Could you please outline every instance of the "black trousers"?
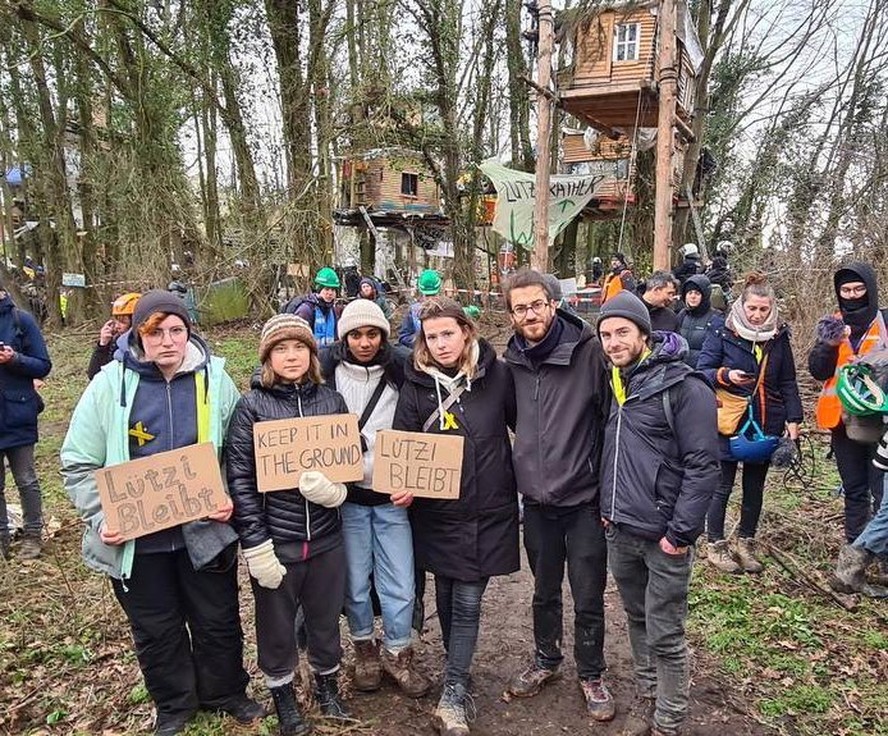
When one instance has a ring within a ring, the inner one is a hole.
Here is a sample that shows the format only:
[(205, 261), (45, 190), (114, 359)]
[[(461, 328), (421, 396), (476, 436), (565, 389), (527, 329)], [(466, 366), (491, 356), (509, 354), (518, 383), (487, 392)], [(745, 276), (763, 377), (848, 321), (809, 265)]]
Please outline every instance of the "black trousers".
[(873, 467), (872, 462), (877, 446), (859, 443), (848, 438), (844, 427), (841, 423), (832, 433), (832, 446), (844, 490), (845, 504), (845, 539), (850, 544), (855, 540), (881, 505), (883, 472)]
[(135, 555), (131, 578), (124, 583), (112, 579), (114, 591), (130, 622), (137, 656), (146, 686), (159, 712), (164, 714), (193, 713), (199, 708), (216, 709), (233, 697), (244, 693), (249, 677), (243, 667), (243, 636), (239, 615), (236, 556), (228, 569), (220, 572), (196, 572), (194, 568), (185, 549), (176, 552)]
[(344, 545), (340, 544), (332, 549), (300, 562), (284, 563), (287, 571), (279, 588), (272, 590), (259, 586), (255, 579), (251, 579), (255, 602), (258, 657), (259, 667), (269, 680), (291, 680), (297, 663), (296, 628), (297, 610), (302, 607), (309, 662), (315, 672), (326, 675), (339, 669), (342, 654), (339, 624), (339, 618), (344, 605), (346, 585), (346, 562)]
[(574, 601), (574, 658), (580, 679), (598, 679), (606, 669), (603, 647), (605, 634), (604, 599), (607, 571), (607, 545), (599, 513), (590, 503), (567, 510), (524, 503), (524, 544), (530, 566), (534, 576), (533, 619), (537, 665), (549, 669), (557, 667), (562, 661), (561, 645), (563, 634), (562, 583), (566, 563), (569, 582)]

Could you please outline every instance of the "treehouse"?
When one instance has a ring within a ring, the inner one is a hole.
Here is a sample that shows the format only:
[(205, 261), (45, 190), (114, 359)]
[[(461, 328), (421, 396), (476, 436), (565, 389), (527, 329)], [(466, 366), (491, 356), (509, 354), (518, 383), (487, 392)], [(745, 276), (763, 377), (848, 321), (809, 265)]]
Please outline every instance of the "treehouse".
[[(571, 62), (558, 73), (559, 96), (565, 110), (581, 120), (610, 135), (618, 134), (616, 129), (640, 127), (656, 127), (658, 112), (658, 1), (619, 2), (596, 8), (562, 23), (563, 43)], [(683, 134), (689, 135), (695, 103), (695, 78), (703, 57), (702, 49), (691, 20), (686, 0), (676, 0), (676, 54), (678, 78), (676, 125)]]
[(398, 148), (386, 148), (351, 154), (340, 161), (340, 186), (339, 219), (350, 219), (348, 213), (357, 213), (363, 208), (377, 225), (385, 226), (387, 218), (396, 221), (411, 217), (440, 216), (440, 190), (419, 152)]

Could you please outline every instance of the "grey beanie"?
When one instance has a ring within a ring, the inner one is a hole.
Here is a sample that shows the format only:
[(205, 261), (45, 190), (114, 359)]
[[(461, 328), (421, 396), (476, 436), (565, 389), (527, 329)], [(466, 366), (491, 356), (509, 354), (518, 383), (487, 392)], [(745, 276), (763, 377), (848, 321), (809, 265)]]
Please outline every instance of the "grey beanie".
[(138, 336), (138, 328), (152, 315), (159, 312), (180, 317), (191, 335), (191, 325), (190, 315), (182, 299), (170, 292), (162, 290), (151, 290), (142, 295), (136, 303), (132, 319), (133, 334)]
[(643, 301), (629, 291), (623, 290), (608, 300), (602, 305), (598, 322), (599, 329), (603, 320), (612, 317), (623, 317), (635, 323), (645, 335), (650, 335), (652, 331), (650, 313)]

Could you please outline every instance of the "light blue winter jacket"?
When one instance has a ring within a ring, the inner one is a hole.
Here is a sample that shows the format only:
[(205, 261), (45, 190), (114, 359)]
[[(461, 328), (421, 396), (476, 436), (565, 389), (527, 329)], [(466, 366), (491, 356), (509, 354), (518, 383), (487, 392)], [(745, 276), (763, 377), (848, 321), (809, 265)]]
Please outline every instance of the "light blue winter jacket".
[[(66, 491), (86, 524), (81, 548), (84, 561), (88, 567), (118, 579), (129, 578), (135, 547), (133, 540), (119, 546), (102, 544), (99, 533), (104, 518), (95, 477), (95, 470), (130, 461), (128, 439), (129, 417), (139, 381), (139, 374), (115, 359), (93, 378), (76, 406), (61, 451), (61, 465)], [(220, 454), (229, 421), (240, 395), (233, 381), (224, 369), (224, 359), (211, 356), (200, 371), (205, 377), (207, 389), (205, 396), (209, 402), (209, 438)], [(194, 569), (204, 566), (237, 538), (236, 532), (227, 524), (206, 520), (200, 520), (184, 524), (181, 529)]]

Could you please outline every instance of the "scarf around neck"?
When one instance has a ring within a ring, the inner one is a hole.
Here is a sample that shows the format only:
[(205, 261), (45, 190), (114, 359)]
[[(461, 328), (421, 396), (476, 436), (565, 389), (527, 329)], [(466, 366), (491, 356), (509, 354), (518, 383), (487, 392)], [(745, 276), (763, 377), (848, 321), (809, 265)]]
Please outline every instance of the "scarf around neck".
[(772, 309), (767, 319), (762, 325), (754, 326), (748, 322), (743, 307), (742, 300), (738, 299), (733, 304), (726, 320), (726, 327), (732, 330), (742, 338), (754, 343), (766, 342), (774, 337), (777, 331), (777, 322), (778, 318), (776, 302), (772, 305)]
[[(465, 381), (465, 390), (471, 392), (472, 388), (472, 381), (461, 369), (452, 376), (448, 375), (439, 368), (432, 365), (422, 366), (422, 370), (434, 379), (438, 404), (439, 428), (444, 431), (446, 424), (446, 419), (443, 404), (442, 388), (447, 391), (448, 395), (454, 392)], [(477, 366), (480, 354), (480, 346), (476, 339), (472, 344), (470, 357), (472, 366)]]

